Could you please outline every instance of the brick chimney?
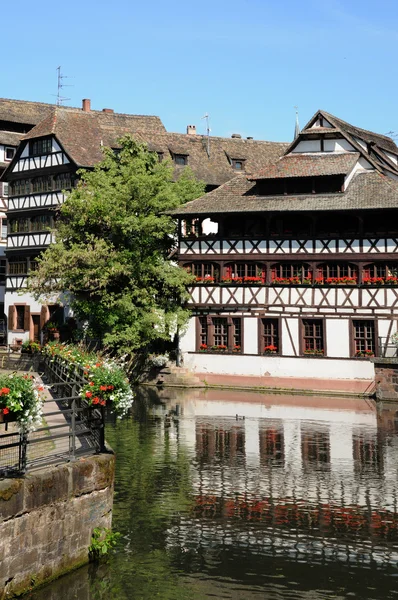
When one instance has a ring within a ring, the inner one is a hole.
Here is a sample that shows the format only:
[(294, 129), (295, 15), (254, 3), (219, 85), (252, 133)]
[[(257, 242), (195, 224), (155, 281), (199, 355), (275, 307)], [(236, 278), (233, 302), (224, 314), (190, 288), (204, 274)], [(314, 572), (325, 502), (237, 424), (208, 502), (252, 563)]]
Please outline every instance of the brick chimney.
[(188, 125), (186, 131), (187, 135), (196, 135), (196, 126), (194, 125)]
[(91, 108), (91, 100), (89, 99), (83, 99), (82, 102), (82, 110), (85, 112), (90, 112)]
[(113, 114), (114, 113), (114, 109), (107, 108), (103, 108), (102, 111), (102, 112), (107, 113)]

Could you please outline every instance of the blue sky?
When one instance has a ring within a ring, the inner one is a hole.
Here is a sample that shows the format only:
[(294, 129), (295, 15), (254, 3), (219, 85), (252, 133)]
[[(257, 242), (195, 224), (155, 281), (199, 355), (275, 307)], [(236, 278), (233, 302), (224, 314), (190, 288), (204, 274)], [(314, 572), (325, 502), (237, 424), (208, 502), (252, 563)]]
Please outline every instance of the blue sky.
[(202, 115), (209, 112), (212, 135), (228, 136), (235, 132), (258, 139), (291, 141), (294, 128), (294, 106), (298, 104), (300, 123), (302, 127), (319, 107), (356, 125), (382, 133), (392, 130), (398, 133), (398, 79), (397, 75), (398, 5), (397, 0), (273, 0), (178, 0), (139, 2), (132, 0), (69, 0), (63, 3), (50, 0), (12, 2), (5, 0), (2, 9), (2, 40), (3, 54), (0, 95), (4, 97), (49, 102), (55, 102), (58, 64), (70, 79), (63, 80), (74, 87), (64, 89), (69, 105), (80, 106), (82, 98), (91, 98), (94, 110), (109, 107), (119, 112), (159, 115), (169, 131), (185, 131), (186, 124), (196, 124), (200, 134), (206, 131)]

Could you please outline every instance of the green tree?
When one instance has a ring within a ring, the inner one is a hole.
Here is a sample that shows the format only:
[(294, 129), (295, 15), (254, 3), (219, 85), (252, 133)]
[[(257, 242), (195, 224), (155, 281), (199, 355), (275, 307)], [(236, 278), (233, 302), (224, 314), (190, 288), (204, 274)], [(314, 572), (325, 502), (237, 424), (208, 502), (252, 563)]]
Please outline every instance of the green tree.
[(189, 314), (183, 305), (187, 297), (186, 288), (192, 277), (169, 259), (175, 244), (176, 228), (174, 220), (166, 212), (201, 195), (205, 186), (196, 180), (190, 170), (185, 169), (177, 181), (173, 182), (173, 167), (169, 161), (159, 162), (156, 154), (134, 141), (130, 135), (120, 139), (121, 150), (117, 154), (109, 149), (104, 149), (104, 160), (91, 171), (81, 171), (79, 184), (70, 194), (61, 208), (55, 232), (55, 242), (42, 255), (38, 262), (38, 268), (29, 279), (28, 288), (39, 299), (65, 294), (77, 317), (89, 324), (90, 333), (101, 338), (106, 346), (122, 352), (129, 352), (147, 347), (157, 339), (169, 339), (171, 332), (185, 323)]

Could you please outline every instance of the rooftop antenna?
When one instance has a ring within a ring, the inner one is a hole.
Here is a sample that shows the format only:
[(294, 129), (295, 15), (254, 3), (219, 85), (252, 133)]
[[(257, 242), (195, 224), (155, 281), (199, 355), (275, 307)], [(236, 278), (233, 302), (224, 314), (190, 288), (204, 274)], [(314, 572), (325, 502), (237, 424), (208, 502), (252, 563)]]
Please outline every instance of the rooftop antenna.
[(208, 157), (210, 157), (210, 134), (211, 130), (209, 126), (209, 116), (207, 112), (202, 118), (202, 120), (205, 119), (206, 121), (206, 128), (207, 142), (207, 146), (206, 150), (207, 150)]
[(70, 85), (65, 84), (64, 85), (63, 80), (69, 77), (64, 75), (61, 72), (61, 66), (58, 66), (57, 69), (58, 74), (57, 77), (58, 80), (57, 85), (57, 94), (56, 96), (57, 100), (56, 102), (57, 106), (62, 106), (64, 102), (69, 100), (71, 99), (64, 96), (63, 96), (61, 92), (63, 88), (68, 87), (73, 87)]
[(295, 121), (294, 140), (297, 138), (300, 132), (299, 122), (298, 115), (298, 106), (294, 106), (295, 111), (296, 115)]

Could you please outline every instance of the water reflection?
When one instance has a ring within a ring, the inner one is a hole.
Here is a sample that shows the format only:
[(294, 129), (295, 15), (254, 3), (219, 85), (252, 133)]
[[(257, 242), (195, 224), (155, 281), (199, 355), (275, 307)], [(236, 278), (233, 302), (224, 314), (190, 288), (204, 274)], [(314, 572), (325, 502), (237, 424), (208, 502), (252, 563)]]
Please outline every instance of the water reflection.
[(377, 406), (369, 400), (275, 396), (226, 391), (155, 392), (147, 389), (142, 391), (132, 418), (109, 427), (107, 436), (117, 455), (117, 470), (114, 525), (124, 536), (118, 551), (99, 571), (84, 569), (68, 577), (73, 585), (65, 584), (66, 578), (31, 597), (40, 600), (79, 598), (86, 600), (121, 599), (180, 599), (225, 598), (247, 600), (254, 598), (395, 598), (398, 554), (397, 478), (398, 462), (398, 405)]

